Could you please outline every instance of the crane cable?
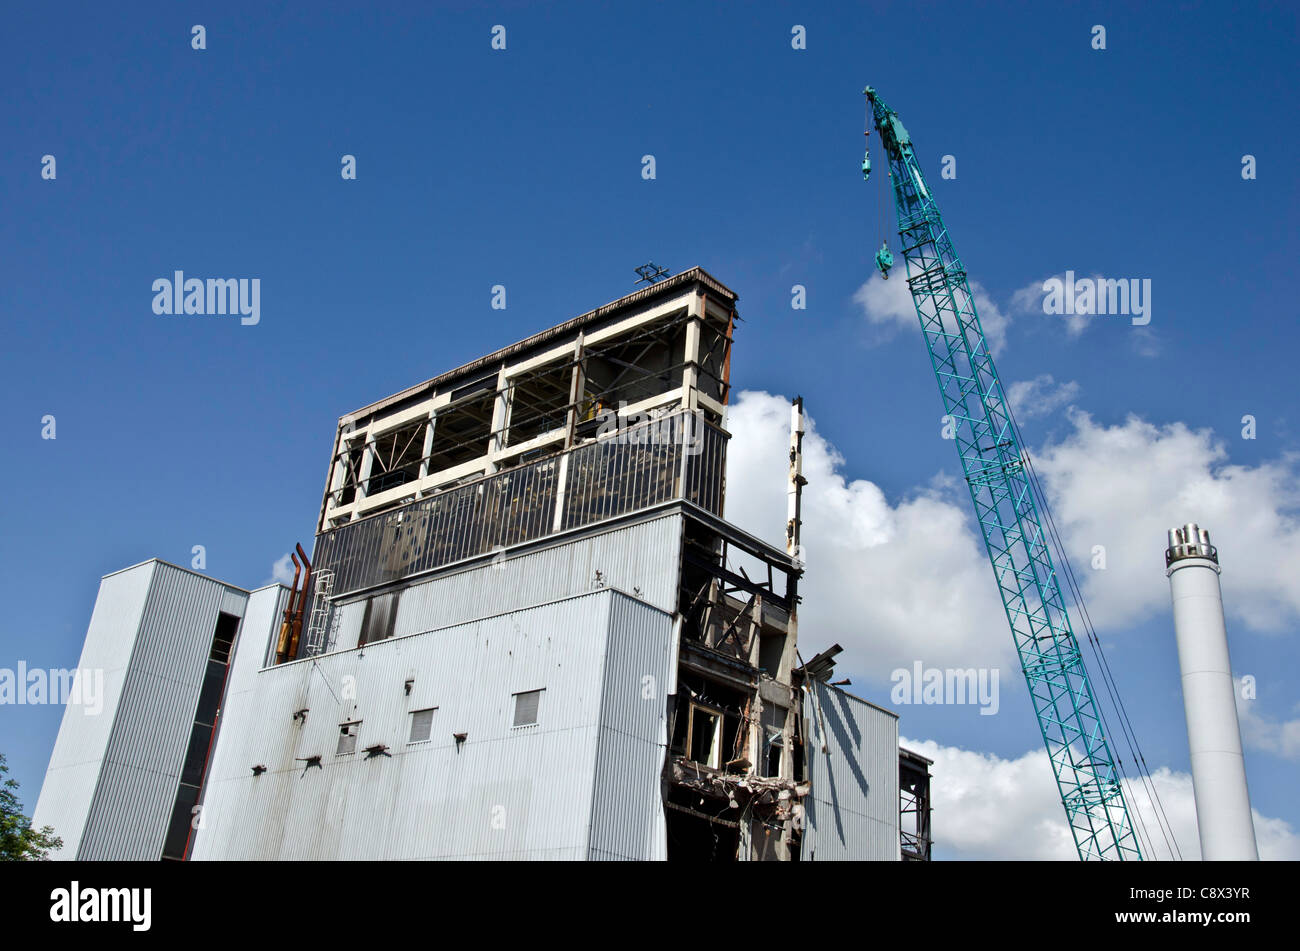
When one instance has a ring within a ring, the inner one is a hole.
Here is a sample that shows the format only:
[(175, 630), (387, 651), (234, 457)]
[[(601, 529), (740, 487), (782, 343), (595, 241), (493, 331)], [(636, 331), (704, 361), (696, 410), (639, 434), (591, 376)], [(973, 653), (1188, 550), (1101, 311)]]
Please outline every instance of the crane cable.
[[(878, 235), (881, 240), (882, 247), (886, 247), (889, 235), (887, 206), (891, 199), (887, 183), (887, 178), (892, 175), (886, 154), (882, 172), (876, 176), (881, 182), (880, 190), (881, 198), (878, 204), (879, 210), (877, 217), (878, 223)], [(866, 154), (869, 158), (870, 149), (869, 142), (873, 119), (871, 100), (867, 98), (864, 136), (867, 144)], [(881, 141), (883, 147), (883, 135)]]
[[(1074, 572), (1019, 425), (1008, 403), (1004, 403), (1008, 417), (1022, 451), (1025, 469), (1031, 489), (1038, 498), (1046, 518), (1050, 539), (1056, 552), (1086, 635), (1103, 676), (1103, 683), (1118, 715), (1121, 730), (1135, 767), (1140, 763), (1139, 778), (1155, 817), (1170, 858), (1183, 859), (1176, 837), (1153, 780), (1121, 694), (1090, 617), (1081, 589)], [(1136, 816), (1149, 841), (1151, 836), (1139, 810)], [(1100, 705), (1098, 710), (1106, 733), (1111, 733)], [(1123, 776), (1122, 757), (1118, 757), (1118, 766)]]
[(892, 172), (887, 164), (885, 174), (881, 178), (881, 193), (879, 226), (882, 242), (882, 247), (886, 247), (888, 238), (888, 213), (887, 208), (892, 202), (888, 183), (888, 179), (892, 176)]

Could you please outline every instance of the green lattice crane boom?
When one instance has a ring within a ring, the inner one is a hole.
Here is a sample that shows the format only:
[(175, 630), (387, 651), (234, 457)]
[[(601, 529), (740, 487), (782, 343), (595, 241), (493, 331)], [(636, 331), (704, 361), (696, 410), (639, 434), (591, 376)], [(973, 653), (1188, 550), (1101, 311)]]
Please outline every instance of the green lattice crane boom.
[[(872, 125), (876, 128), (887, 157), (906, 275), (946, 412), (951, 418), (961, 463), (1074, 840), (1081, 859), (1140, 860), (1142, 856), (1125, 801), (1121, 781), (1065, 605), (1015, 427), (977, 312), (967, 277), (918, 162), (909, 135), (895, 114), (869, 86), (865, 91)], [(894, 258), (884, 244), (875, 259), (886, 280)], [(864, 179), (871, 171), (869, 152), (862, 165)]]

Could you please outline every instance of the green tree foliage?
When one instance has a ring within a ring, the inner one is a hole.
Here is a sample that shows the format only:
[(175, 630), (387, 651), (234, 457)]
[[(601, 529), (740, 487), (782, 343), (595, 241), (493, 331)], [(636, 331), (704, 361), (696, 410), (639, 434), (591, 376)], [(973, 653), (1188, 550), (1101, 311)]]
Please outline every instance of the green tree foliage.
[[(52, 827), (46, 826), (38, 830), (32, 829), (30, 819), (23, 814), (21, 803), (16, 794), (19, 784), (16, 779), (6, 778), (0, 784), (0, 861), (46, 860), (49, 852), (62, 847), (62, 839), (56, 836)], [(0, 753), (0, 777), (7, 777), (8, 769), (4, 754)]]

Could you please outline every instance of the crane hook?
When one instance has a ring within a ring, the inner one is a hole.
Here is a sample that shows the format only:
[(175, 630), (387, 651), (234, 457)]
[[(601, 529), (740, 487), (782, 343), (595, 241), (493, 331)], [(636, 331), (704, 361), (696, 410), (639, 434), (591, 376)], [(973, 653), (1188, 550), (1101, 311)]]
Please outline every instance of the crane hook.
[(882, 241), (882, 245), (875, 255), (875, 260), (884, 280), (888, 280), (888, 272), (892, 268), (894, 261), (893, 255), (889, 250), (886, 243)]

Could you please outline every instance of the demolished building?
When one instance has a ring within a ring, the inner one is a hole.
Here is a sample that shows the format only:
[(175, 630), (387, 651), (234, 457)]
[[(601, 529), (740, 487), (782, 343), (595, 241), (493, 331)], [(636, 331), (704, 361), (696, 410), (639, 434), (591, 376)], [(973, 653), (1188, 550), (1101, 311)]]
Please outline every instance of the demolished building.
[(793, 407), (787, 546), (776, 548), (724, 519), (727, 422), (737, 295), (696, 267), (341, 417), (337, 426), (310, 559), (300, 547), (294, 584), (248, 591), (154, 560), (104, 578), (81, 662), (106, 669), (104, 718), (92, 724), (68, 707), (33, 820), (63, 833), (65, 858), (304, 859), (451, 859), (888, 860), (929, 858), (929, 761), (899, 749), (897, 716), (830, 683), (837, 646), (805, 660), (798, 644), (801, 404)]

